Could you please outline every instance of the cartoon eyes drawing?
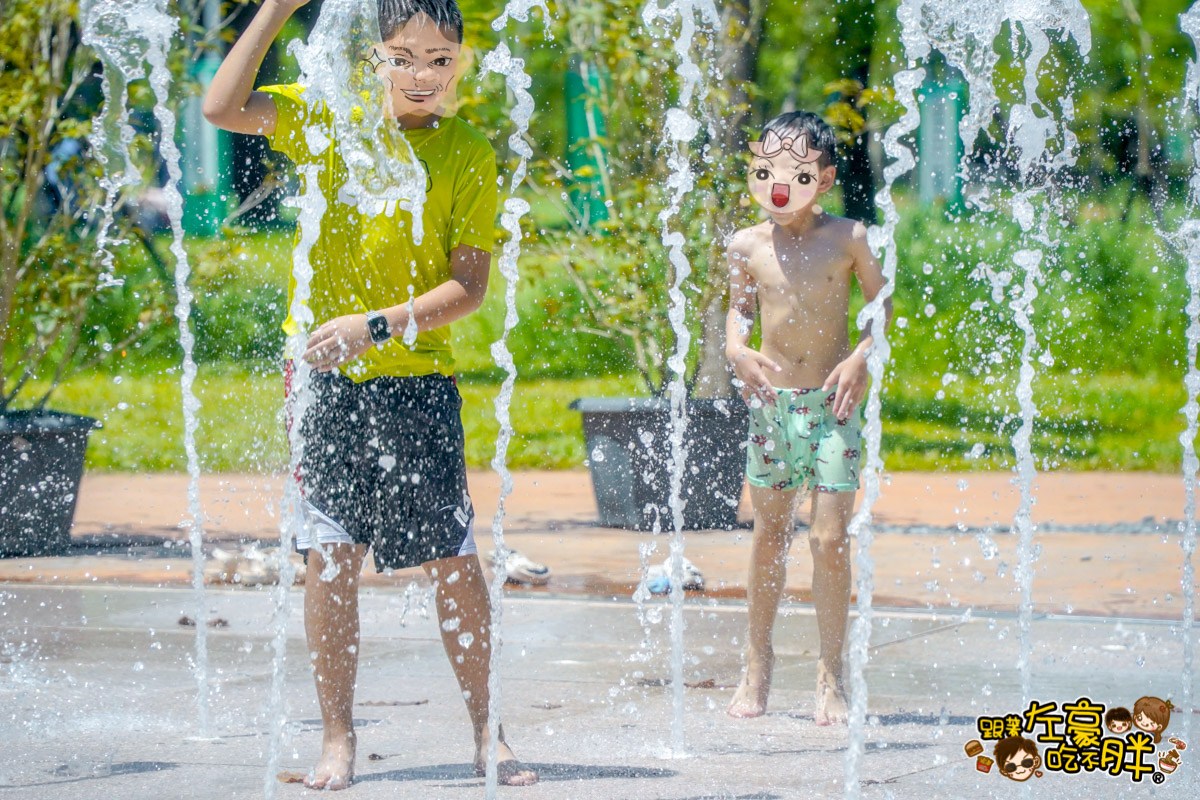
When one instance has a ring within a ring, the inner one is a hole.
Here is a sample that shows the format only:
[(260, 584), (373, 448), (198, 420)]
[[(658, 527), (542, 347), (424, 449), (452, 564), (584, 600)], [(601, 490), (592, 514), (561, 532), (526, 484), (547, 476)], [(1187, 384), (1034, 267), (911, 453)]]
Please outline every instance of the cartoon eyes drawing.
[(796, 175), (797, 182), (801, 185), (809, 185), (816, 179), (810, 174), (805, 172), (801, 172)]
[(772, 177), (770, 171), (764, 168), (760, 168), (755, 171), (755, 175), (756, 179), (761, 180), (768, 180)]
[[(403, 69), (407, 69), (413, 66), (413, 62), (408, 59), (398, 56), (392, 56), (386, 60), (391, 66)], [(452, 60), (448, 57), (444, 56), (438, 58), (431, 62), (432, 66), (443, 68), (449, 66)]]

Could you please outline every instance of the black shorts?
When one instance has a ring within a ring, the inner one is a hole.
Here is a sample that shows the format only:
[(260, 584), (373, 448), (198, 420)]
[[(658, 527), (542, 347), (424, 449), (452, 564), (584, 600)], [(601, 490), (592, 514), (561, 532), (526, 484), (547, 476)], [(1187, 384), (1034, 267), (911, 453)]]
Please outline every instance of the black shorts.
[(377, 570), (410, 568), (434, 560), (474, 553), (473, 511), (467, 489), (460, 393), (452, 378), (440, 375), (377, 378), (358, 384), (336, 372), (312, 374), (313, 401), (303, 421), (304, 448), (299, 475), (305, 503), (308, 529), (297, 541), (297, 548), (305, 552), (313, 543), (346, 540), (372, 546)]

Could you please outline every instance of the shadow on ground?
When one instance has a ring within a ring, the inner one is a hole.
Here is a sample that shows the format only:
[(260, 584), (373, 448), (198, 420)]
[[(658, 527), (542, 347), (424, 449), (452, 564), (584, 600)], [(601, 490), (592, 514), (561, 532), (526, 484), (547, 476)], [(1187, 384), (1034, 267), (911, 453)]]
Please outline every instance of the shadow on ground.
[[(19, 784), (20, 788), (61, 785), (148, 773), (160, 772), (176, 768), (178, 764), (171, 762), (133, 761), (112, 764), (102, 771), (83, 775), (72, 775), (70, 765), (65, 764), (52, 771), (56, 779), (35, 783), (27, 783)], [(0, 784), (0, 789), (7, 788), (19, 788), (16, 784)]]
[[(620, 779), (668, 778), (677, 774), (674, 770), (625, 766), (606, 766), (559, 763), (525, 763), (526, 766), (538, 772), (540, 781), (570, 781)], [(479, 781), (471, 764), (461, 763), (407, 768), (356, 776), (356, 782), (391, 781), (399, 782), (436, 780), (457, 781)]]

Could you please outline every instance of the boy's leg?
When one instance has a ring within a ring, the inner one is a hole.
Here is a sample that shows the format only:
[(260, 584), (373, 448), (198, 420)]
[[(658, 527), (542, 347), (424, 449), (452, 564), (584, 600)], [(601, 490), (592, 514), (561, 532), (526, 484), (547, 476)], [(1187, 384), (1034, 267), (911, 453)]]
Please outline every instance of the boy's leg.
[(754, 512), (754, 527), (750, 569), (747, 590), (749, 624), (745, 675), (728, 709), (729, 715), (740, 718), (756, 717), (765, 713), (774, 663), (772, 631), (786, 581), (786, 560), (794, 529), (793, 508), (797, 490), (780, 491), (751, 485), (750, 489)]
[(854, 509), (855, 491), (815, 492), (813, 502), (810, 547), (813, 559), (812, 591), (820, 639), (816, 701), (814, 719), (818, 725), (845, 723), (847, 719), (847, 703), (842, 683), (843, 653), (848, 621), (851, 581), (851, 569), (847, 529)]
[(323, 724), (323, 742), (320, 760), (304, 782), (309, 788), (346, 789), (353, 779), (356, 739), (353, 727), (353, 700), (357, 669), (359, 638), (358, 583), (366, 548), (362, 545), (332, 544), (323, 548), (337, 566), (336, 576), (327, 581), (320, 578), (326, 564), (319, 547), (309, 550), (305, 584), (305, 625), (308, 648), (313, 657), (314, 675)]
[[(444, 647), (464, 697), (474, 732), (476, 748), (475, 767), (481, 774), (485, 766), (489, 738), (488, 725), (491, 614), (487, 583), (475, 554), (441, 559), (425, 563), (423, 567), (434, 583), (436, 604)], [(521, 765), (507, 745), (501, 729), (497, 752), (499, 782), (504, 785), (530, 785), (537, 782), (537, 773)]]

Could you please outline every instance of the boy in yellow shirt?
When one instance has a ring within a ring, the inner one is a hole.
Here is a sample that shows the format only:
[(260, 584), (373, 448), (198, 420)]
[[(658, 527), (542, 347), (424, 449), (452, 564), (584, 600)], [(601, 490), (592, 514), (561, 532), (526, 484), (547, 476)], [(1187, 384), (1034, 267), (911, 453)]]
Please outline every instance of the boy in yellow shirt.
[[(383, 81), (392, 122), (404, 135), (427, 176), (420, 242), (415, 241), (411, 210), (393, 202), (370, 208), (346, 190), (350, 175), (337, 143), (306, 135), (312, 126), (336, 129), (327, 106), (306, 101), (305, 88), (295, 85), (253, 88), (263, 57), (289, 17), (309, 0), (264, 0), (254, 20), (223, 61), (204, 100), (204, 114), (214, 125), (235, 132), (266, 135), (272, 147), (290, 157), (307, 177), (317, 176), (327, 207), (309, 257), (313, 268), (309, 307), (319, 323), (302, 357), (313, 366), (314, 403), (303, 419), (305, 446), (300, 472), (307, 523), (296, 547), (306, 552), (305, 624), (324, 728), (322, 755), (305, 782), (310, 788), (345, 789), (353, 781), (356, 741), (352, 717), (359, 640), (358, 581), (368, 547), (381, 570), (422, 566), (433, 580), (444, 645), (475, 728), (475, 769), (482, 776), (487, 745), (490, 607), (473, 535), (473, 511), (467, 490), (459, 394), (454, 379), (448, 324), (478, 309), (486, 293), (498, 190), (495, 154), (488, 140), (462, 120), (446, 113), (461, 53), (463, 20), (455, 0), (378, 0), (380, 41), (366, 47), (362, 62)], [(532, 785), (538, 776), (518, 762), (500, 734), (498, 771), (501, 784)], [(399, 340), (416, 327), (412, 347)], [(287, 330), (295, 334), (299, 324), (289, 316)]]

